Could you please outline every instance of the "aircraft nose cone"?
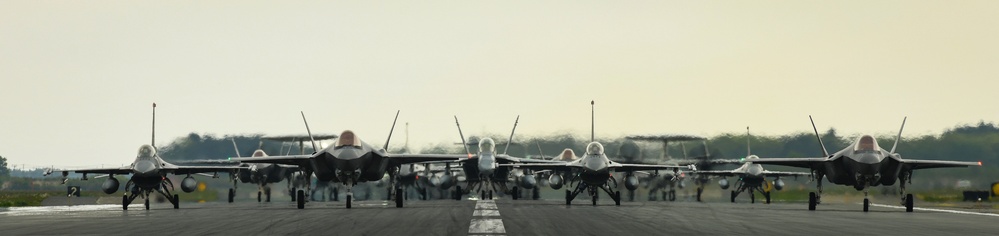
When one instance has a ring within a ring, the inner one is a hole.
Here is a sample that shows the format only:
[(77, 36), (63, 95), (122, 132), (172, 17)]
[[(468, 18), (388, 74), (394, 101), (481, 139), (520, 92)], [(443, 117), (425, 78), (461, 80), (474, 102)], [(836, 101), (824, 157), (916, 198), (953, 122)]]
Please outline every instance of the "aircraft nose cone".
[(134, 169), (138, 175), (149, 175), (154, 173), (156, 169), (156, 168), (155, 164), (149, 161), (142, 161), (137, 163), (134, 167)]
[(599, 160), (592, 160), (584, 163), (584, 167), (589, 170), (592, 171), (599, 171), (605, 168), (606, 168), (606, 164), (604, 163)]
[(882, 156), (878, 153), (864, 153), (856, 156), (855, 160), (860, 163), (867, 164), (871, 164), (880, 163), (882, 159)]
[(494, 168), (490, 165), (480, 165), (479, 168), (480, 174), (487, 176), (491, 176), (493, 174), (494, 170)]

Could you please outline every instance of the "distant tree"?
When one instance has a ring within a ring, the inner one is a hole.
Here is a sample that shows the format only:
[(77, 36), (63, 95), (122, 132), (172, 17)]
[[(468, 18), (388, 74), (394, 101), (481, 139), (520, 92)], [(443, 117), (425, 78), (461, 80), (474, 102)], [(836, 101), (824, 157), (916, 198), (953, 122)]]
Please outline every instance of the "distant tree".
[(4, 157), (0, 156), (0, 176), (5, 177), (6, 177), (10, 175), (10, 170), (8, 167), (7, 159)]

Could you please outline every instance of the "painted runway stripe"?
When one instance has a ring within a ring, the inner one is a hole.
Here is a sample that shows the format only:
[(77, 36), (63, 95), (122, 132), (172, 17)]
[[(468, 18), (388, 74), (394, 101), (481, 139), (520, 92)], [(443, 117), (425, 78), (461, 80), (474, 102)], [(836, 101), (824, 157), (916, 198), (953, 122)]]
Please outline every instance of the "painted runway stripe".
[(492, 236), (505, 234), (505, 228), (494, 200), (479, 200), (476, 204), (470, 224), (469, 229), (469, 235), (490, 235)]
[[(999, 214), (989, 213), (970, 212), (964, 211), (951, 210), (939, 209), (927, 208), (913, 207), (914, 211), (918, 210), (919, 211), (929, 211), (940, 212), (960, 214), (972, 215), (989, 216), (999, 217)], [(901, 206), (874, 204), (872, 202), (871, 206), (875, 206), (882, 207), (900, 209), (905, 209), (905, 207)]]

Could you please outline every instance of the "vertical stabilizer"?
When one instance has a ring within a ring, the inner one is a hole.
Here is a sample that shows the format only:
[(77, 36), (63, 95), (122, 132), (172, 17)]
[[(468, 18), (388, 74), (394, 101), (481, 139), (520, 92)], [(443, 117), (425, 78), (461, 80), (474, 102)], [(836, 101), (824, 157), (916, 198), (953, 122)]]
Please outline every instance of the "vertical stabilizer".
[(519, 115), (518, 115), (515, 121), (515, 123), (511, 132), (510, 136), (506, 145), (503, 152), (504, 155), (508, 153), (507, 152), (509, 148), (512, 143), (512, 138), (513, 140), (514, 135), (517, 125), (519, 122)]
[(471, 153), (466, 142), (466, 141), (460, 128), (460, 122), (459, 124), (458, 119), (455, 114), (454, 118), (455, 118), (457, 128), (459, 132), (459, 134), (461, 138), (462, 144), (466, 151), (466, 154), (468, 154), (470, 158), (472, 154)]
[(905, 122), (907, 118), (908, 117), (904, 117), (903, 120), (901, 127), (894, 143), (891, 150), (890, 149), (890, 153), (894, 153), (901, 138), (901, 135), (904, 128)]
[[(307, 130), (314, 152), (318, 152), (319, 150), (317, 146), (315, 141), (308, 124), (306, 118), (304, 114), (304, 112), (300, 111), (301, 114)], [(304, 148), (303, 151), (304, 153)]]
[(152, 136), (150, 145), (154, 147), (155, 149), (155, 115), (156, 103), (153, 103), (152, 106), (152, 128), (151, 126), (152, 131), (151, 136)]
[(809, 118), (813, 127), (813, 131), (814, 131), (818, 141), (819, 142), (824, 156), (828, 158), (829, 154), (821, 139), (821, 138), (814, 123), (814, 121), (810, 115), (809, 114)]
[(234, 150), (237, 156), (237, 157), (241, 157), (239, 152), (238, 147), (235, 141), (234, 142), (234, 138), (229, 139), (231, 140), (234, 147)]
[(386, 141), (383, 147), (384, 150), (387, 150), (394, 130), (394, 128), (396, 124), (398, 116), (400, 112), (398, 109), (397, 112), (393, 121), (393, 123), (390, 129), (390, 132)]

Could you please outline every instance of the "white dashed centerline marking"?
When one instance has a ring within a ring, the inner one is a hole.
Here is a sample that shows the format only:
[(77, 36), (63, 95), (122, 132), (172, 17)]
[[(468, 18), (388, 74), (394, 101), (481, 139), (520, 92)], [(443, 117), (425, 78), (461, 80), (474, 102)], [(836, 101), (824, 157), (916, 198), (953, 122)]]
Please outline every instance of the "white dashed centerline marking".
[(502, 235), (506, 233), (505, 228), (494, 200), (479, 200), (476, 204), (473, 214), (468, 233), (471, 235)]
[[(989, 216), (994, 216), (999, 217), (999, 214), (989, 213), (969, 212), (965, 211), (949, 210), (941, 209), (925, 208), (915, 207), (912, 209), (920, 211), (929, 211), (940, 212), (960, 214), (972, 215)], [(905, 207), (892, 205), (874, 204), (872, 202), (871, 206), (872, 206), (901, 209), (905, 209)]]

